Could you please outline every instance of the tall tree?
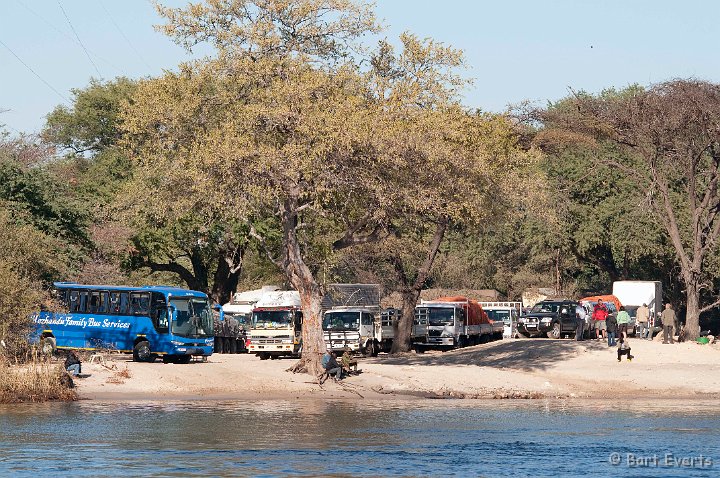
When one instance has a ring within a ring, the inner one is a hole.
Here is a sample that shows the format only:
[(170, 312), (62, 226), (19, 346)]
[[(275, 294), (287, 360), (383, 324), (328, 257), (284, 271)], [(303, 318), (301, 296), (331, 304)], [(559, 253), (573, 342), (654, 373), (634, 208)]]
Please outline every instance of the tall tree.
[[(361, 216), (344, 232), (338, 217), (352, 218), (364, 201), (372, 190), (369, 181), (377, 177), (367, 105), (367, 92), (355, 68), (343, 62), (359, 35), (375, 29), (374, 18), (366, 5), (343, 0), (304, 1), (296, 2), (217, 1), (182, 9), (160, 9), (169, 21), (165, 29), (180, 43), (190, 47), (201, 41), (211, 41), (218, 49), (218, 59), (183, 66), (179, 74), (166, 74), (162, 79), (144, 84), (127, 116), (128, 145), (142, 162), (153, 166), (144, 170), (148, 180), (157, 181), (152, 194), (173, 193), (175, 208), (190, 210), (223, 209), (225, 217), (246, 220), (251, 231), (273, 262), (286, 272), (289, 283), (300, 292), (304, 312), (303, 357), (297, 368), (316, 373), (320, 370), (320, 353), (324, 351), (320, 312), (323, 289), (316, 275), (331, 250), (334, 235), (346, 238), (346, 245), (375, 239), (376, 223)], [(264, 234), (258, 225), (274, 217), (278, 235)], [(164, 172), (165, 178), (153, 178), (152, 169)]]
[(707, 267), (709, 258), (717, 252), (717, 240), (720, 233), (720, 196), (718, 189), (720, 172), (720, 85), (692, 80), (677, 80), (656, 85), (646, 89), (632, 88), (619, 92), (611, 90), (598, 95), (578, 94), (569, 99), (574, 108), (548, 109), (543, 116), (547, 127), (559, 131), (579, 132), (598, 140), (610, 141), (627, 153), (621, 157), (601, 157), (600, 161), (614, 168), (647, 190), (645, 206), (664, 228), (674, 249), (686, 293), (686, 328), (691, 339), (699, 334), (699, 314), (716, 307), (720, 300), (702, 304), (703, 293), (713, 292)]

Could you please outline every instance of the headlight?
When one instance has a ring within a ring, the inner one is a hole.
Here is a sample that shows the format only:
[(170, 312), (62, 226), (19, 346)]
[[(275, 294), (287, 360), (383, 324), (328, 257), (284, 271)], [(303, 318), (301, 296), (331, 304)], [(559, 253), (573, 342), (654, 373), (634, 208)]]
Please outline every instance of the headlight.
[(172, 340), (174, 341), (170, 341), (171, 344), (176, 346), (183, 345), (183, 342), (177, 341), (176, 341)]
[(548, 317), (546, 317), (542, 319), (541, 322), (546, 323), (548, 323), (552, 321), (552, 318)]
[(452, 334), (449, 333), (445, 331), (444, 330), (441, 334), (441, 337), (452, 337)]
[(289, 339), (283, 339), (282, 342), (282, 344), (289, 344), (293, 343), (293, 341)]

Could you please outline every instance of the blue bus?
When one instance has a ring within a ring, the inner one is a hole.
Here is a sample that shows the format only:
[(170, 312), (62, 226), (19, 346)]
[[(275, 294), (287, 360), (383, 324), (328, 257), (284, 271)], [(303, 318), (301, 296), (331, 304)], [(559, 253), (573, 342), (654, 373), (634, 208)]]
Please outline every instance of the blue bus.
[(207, 295), (201, 292), (172, 287), (159, 286), (128, 287), (54, 282), (58, 300), (64, 305), (64, 312), (42, 311), (33, 315), (36, 331), (33, 339), (40, 342), (43, 353), (51, 353), (58, 349), (80, 349), (87, 350), (108, 349), (131, 353), (135, 361), (153, 362), (159, 355), (166, 361), (188, 364), (193, 356), (207, 357), (212, 354), (214, 341), (213, 316)]

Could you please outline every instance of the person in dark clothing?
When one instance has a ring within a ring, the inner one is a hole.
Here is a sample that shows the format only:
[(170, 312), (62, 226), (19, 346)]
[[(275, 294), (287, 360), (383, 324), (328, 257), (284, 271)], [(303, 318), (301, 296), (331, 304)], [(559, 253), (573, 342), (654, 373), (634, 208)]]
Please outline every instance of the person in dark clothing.
[(608, 338), (608, 348), (616, 345), (615, 339), (617, 335), (618, 327), (617, 320), (614, 315), (610, 314), (605, 318), (606, 326), (606, 330)]
[(334, 352), (327, 351), (322, 358), (321, 363), (324, 369), (329, 376), (334, 376), (334, 379), (338, 380), (342, 379), (342, 367), (338, 363)]
[(631, 353), (631, 349), (627, 339), (622, 335), (620, 335), (617, 353), (618, 355), (617, 359), (620, 363), (622, 355), (626, 355), (628, 361), (632, 361), (634, 357)]
[(81, 362), (78, 356), (75, 351), (69, 351), (64, 364), (65, 368), (71, 375), (76, 376), (81, 373)]

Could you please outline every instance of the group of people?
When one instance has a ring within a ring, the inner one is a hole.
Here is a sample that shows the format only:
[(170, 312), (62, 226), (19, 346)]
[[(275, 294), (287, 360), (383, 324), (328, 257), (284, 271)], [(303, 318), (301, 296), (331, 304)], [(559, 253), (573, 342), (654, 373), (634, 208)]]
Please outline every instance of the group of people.
[(339, 363), (338, 363), (336, 353), (328, 350), (323, 355), (321, 362), (325, 373), (336, 381), (341, 380), (344, 376), (358, 373), (358, 364), (356, 359), (352, 355), (349, 349), (346, 347)]
[[(618, 362), (624, 354), (628, 360), (632, 360), (628, 338), (628, 327), (631, 320), (629, 313), (621, 305), (616, 315), (611, 314), (607, 306), (601, 299), (593, 308), (592, 317), (595, 328), (597, 339), (602, 340), (607, 339), (608, 347), (618, 346)], [(650, 325), (650, 311), (646, 303), (638, 308), (636, 314), (636, 323), (639, 330), (639, 336), (643, 339), (651, 340), (656, 332), (663, 331), (663, 344), (674, 344), (673, 332), (676, 320), (676, 316), (671, 304), (667, 303), (660, 317), (660, 324)], [(582, 340), (582, 333), (584, 326), (585, 310), (577, 312), (579, 322), (577, 340)]]

